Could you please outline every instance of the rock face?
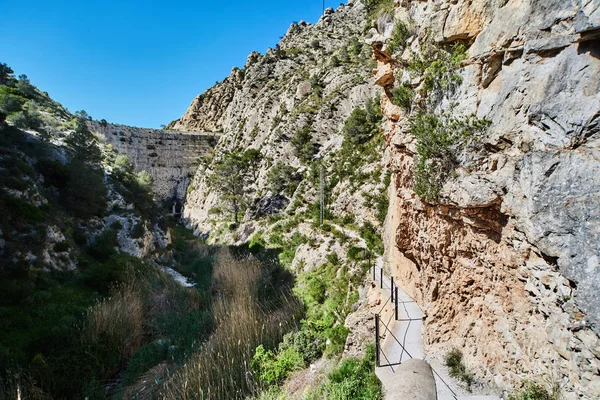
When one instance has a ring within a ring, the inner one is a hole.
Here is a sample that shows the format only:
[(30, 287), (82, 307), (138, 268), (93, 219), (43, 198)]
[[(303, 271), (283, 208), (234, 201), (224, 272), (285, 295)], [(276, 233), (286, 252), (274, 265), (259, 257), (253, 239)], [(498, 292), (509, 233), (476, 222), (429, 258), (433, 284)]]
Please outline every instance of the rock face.
[[(412, 27), (399, 61), (392, 60), (379, 50), (386, 37), (385, 31), (370, 34), (378, 61), (377, 82), (385, 88), (381, 105), (387, 118), (386, 135), (393, 174), (386, 231), (386, 260), (391, 271), (427, 312), (426, 335), (429, 353), (444, 354), (451, 346), (463, 349), (467, 366), (480, 378), (508, 391), (526, 379), (553, 380), (560, 383), (567, 399), (600, 398), (600, 128), (600, 1), (529, 0), (401, 2), (389, 24), (404, 22)], [(439, 116), (444, 109), (455, 115), (471, 115), (491, 121), (478, 152), (464, 153), (435, 201), (425, 201), (415, 194), (413, 172), (419, 157), (417, 143), (409, 125), (416, 115), (391, 104), (391, 94), (401, 81), (408, 82), (420, 97), (424, 91), (423, 77), (410, 73), (410, 63), (417, 58), (428, 31), (437, 46), (466, 43), (468, 58), (457, 71), (461, 84), (438, 100), (424, 99)], [(390, 68), (397, 79), (390, 82)]]
[[(251, 189), (255, 194), (253, 201), (259, 209), (250, 212), (245, 219), (271, 212), (260, 208), (274, 208), (270, 201), (256, 201), (270, 198), (267, 173), (272, 165), (279, 163), (293, 167), (298, 173), (308, 175), (307, 163), (298, 158), (291, 141), (295, 134), (304, 127), (310, 132), (311, 142), (316, 149), (313, 159), (320, 159), (341, 147), (343, 137), (340, 131), (346, 119), (355, 108), (364, 106), (365, 102), (376, 97), (379, 90), (373, 83), (371, 72), (375, 65), (370, 56), (370, 49), (362, 40), (362, 33), (366, 20), (365, 6), (358, 2), (340, 6), (336, 11), (330, 10), (314, 25), (303, 22), (292, 24), (276, 49), (270, 49), (264, 55), (251, 53), (243, 70), (234, 69), (231, 76), (196, 98), (184, 116), (170, 125), (173, 129), (187, 131), (206, 130), (223, 131), (215, 153), (215, 162), (228, 151), (243, 151), (250, 148), (259, 149), (264, 157)], [(209, 175), (214, 164), (208, 163), (199, 169), (194, 179), (184, 210), (184, 218), (199, 232), (215, 232), (215, 216), (208, 213), (223, 203), (208, 186), (205, 177)], [(303, 201), (308, 201), (314, 194), (314, 187), (305, 182), (298, 189), (304, 192), (312, 190)], [(298, 196), (299, 191), (287, 202), (278, 201), (277, 210), (282, 206), (291, 207)], [(348, 201), (352, 203), (362, 203), (361, 199)]]
[(211, 133), (192, 133), (172, 132), (160, 130), (109, 124), (101, 125), (96, 122), (90, 122), (90, 130), (100, 136), (104, 143), (109, 144), (120, 154), (126, 155), (134, 166), (136, 172), (144, 170), (150, 173), (154, 180), (154, 191), (157, 201), (174, 200), (182, 203), (185, 198), (188, 186), (200, 162), (201, 158), (210, 154), (219, 137)]
[(225, 114), (227, 107), (232, 100), (237, 87), (243, 79), (243, 75), (239, 69), (233, 69), (232, 75), (208, 90), (195, 98), (186, 112), (181, 118), (170, 123), (166, 128), (169, 129), (198, 132), (218, 132), (223, 130)]
[[(316, 149), (314, 159), (324, 159), (342, 146), (341, 126), (353, 110), (384, 88), (380, 104), (385, 117), (386, 151), (360, 171), (371, 175), (386, 162), (392, 174), (385, 236), (387, 268), (426, 311), (426, 342), (429, 355), (444, 355), (451, 347), (461, 348), (468, 368), (479, 382), (490, 383), (509, 393), (527, 380), (558, 382), (567, 399), (597, 399), (600, 395), (600, 127), (600, 2), (593, 0), (466, 0), (398, 1), (392, 15), (380, 16), (367, 36), (378, 64), (374, 74), (364, 55), (363, 34), (367, 13), (359, 1), (326, 12), (317, 24), (293, 24), (276, 49), (250, 55), (244, 69), (234, 69), (231, 76), (195, 99), (183, 117), (168, 126), (177, 131), (222, 131), (213, 160), (198, 167), (184, 210), (185, 221), (198, 232), (226, 242), (247, 241), (259, 226), (254, 219), (273, 213), (292, 215), (318, 199), (315, 182), (305, 178), (289, 199), (275, 197), (268, 185), (268, 170), (277, 163), (289, 165), (306, 178), (309, 166), (298, 158), (291, 140), (298, 131), (307, 128)], [(423, 106), (429, 113), (490, 120), (480, 140), (457, 155), (436, 199), (424, 200), (414, 192), (414, 173), (420, 150), (410, 124)], [(232, 222), (210, 214), (223, 202), (205, 181), (222, 153), (259, 148), (264, 157), (252, 187), (256, 209), (247, 213), (242, 225), (231, 233), (220, 228)], [(338, 216), (356, 215), (357, 223), (376, 222), (368, 195), (376, 191), (380, 182), (364, 182), (358, 191), (348, 181), (329, 187), (331, 211)], [(337, 247), (325, 242), (298, 246), (292, 268), (308, 270), (323, 263), (328, 251), (337, 252)], [(429, 46), (451, 49), (459, 43), (466, 46), (468, 56), (452, 72), (443, 64), (423, 65)], [(409, 33), (391, 57), (385, 46), (400, 20), (407, 25)], [(416, 93), (408, 111), (391, 101), (401, 82)], [(424, 79), (428, 68), (439, 75), (433, 81)], [(428, 97), (426, 93), (435, 86), (447, 89)], [(296, 221), (300, 231), (306, 221)]]

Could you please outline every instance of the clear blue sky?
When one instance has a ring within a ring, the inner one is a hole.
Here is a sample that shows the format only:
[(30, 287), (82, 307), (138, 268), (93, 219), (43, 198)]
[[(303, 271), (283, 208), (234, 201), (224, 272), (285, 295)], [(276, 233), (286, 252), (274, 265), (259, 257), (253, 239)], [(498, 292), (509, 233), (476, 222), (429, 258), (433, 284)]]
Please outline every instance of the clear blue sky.
[[(316, 22), (322, 13), (322, 0), (200, 1), (108, 0), (51, 1), (43, 0), (13, 1), (3, 2), (0, 18), (0, 61), (12, 67), (17, 75), (26, 74), (35, 85), (73, 112), (83, 109), (96, 119), (104, 118), (110, 122), (146, 127), (157, 127), (181, 116), (195, 96), (227, 76), (234, 66), (243, 67), (247, 56), (253, 50), (263, 53), (270, 47), (274, 47), (293, 21)], [(341, 2), (325, 1), (326, 7), (337, 7)]]

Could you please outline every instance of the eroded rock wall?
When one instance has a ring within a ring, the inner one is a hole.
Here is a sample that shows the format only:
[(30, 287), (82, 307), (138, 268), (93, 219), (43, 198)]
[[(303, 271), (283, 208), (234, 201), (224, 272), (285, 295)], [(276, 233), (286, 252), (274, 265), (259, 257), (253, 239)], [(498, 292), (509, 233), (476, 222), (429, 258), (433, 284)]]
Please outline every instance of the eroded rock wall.
[[(429, 354), (443, 354), (452, 347), (461, 348), (468, 366), (477, 377), (508, 391), (528, 379), (559, 382), (567, 398), (600, 398), (600, 140), (598, 125), (600, 118), (600, 1), (533, 0), (459, 1), (398, 2), (390, 26), (401, 21), (412, 28), (403, 53), (390, 57), (380, 46), (390, 38), (391, 26), (370, 33), (378, 61), (378, 83), (386, 89), (380, 101), (387, 117), (386, 136), (391, 155), (392, 184), (386, 232), (386, 261), (391, 271), (427, 312), (426, 339)], [(460, 43), (468, 44), (468, 58), (458, 70), (462, 83), (436, 103), (434, 112), (451, 109), (454, 115), (474, 115), (491, 121), (478, 154), (467, 154), (443, 185), (438, 200), (427, 202), (414, 193), (413, 170), (419, 156), (410, 125), (415, 115), (391, 103), (392, 90), (405, 80), (420, 94), (424, 79), (409, 72), (408, 66), (428, 34), (438, 46)]]

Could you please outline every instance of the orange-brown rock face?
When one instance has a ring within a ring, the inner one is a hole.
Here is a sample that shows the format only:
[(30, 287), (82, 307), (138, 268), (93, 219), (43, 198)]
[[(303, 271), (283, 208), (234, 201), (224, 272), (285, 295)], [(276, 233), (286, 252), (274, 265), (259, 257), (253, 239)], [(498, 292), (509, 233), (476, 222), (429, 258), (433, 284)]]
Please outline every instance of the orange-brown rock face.
[[(386, 229), (386, 262), (390, 271), (427, 313), (425, 338), (428, 355), (441, 358), (452, 346), (462, 349), (468, 369), (478, 378), (509, 392), (527, 380), (559, 382), (566, 399), (600, 399), (600, 347), (597, 304), (600, 287), (597, 240), (598, 204), (588, 200), (599, 184), (600, 137), (591, 125), (600, 113), (600, 97), (586, 88), (599, 86), (598, 73), (581, 75), (581, 70), (600, 71), (600, 62), (587, 51), (589, 30), (598, 30), (598, 4), (585, 10), (555, 1), (531, 1), (459, 2), (403, 2), (396, 10), (395, 24), (409, 14), (413, 17), (412, 35), (408, 40), (400, 64), (388, 59), (378, 43), (373, 44), (379, 69), (374, 73), (385, 90), (381, 101), (393, 175)], [(417, 111), (405, 111), (392, 103), (391, 94), (401, 81), (411, 84), (419, 102), (432, 101), (422, 97), (424, 79), (401, 67), (415, 58), (428, 30), (439, 44), (465, 39), (470, 45), (467, 60), (458, 71), (462, 83), (425, 111), (439, 115), (444, 110), (452, 110), (453, 115), (474, 115), (491, 121), (484, 139), (484, 151), (477, 155), (463, 154), (434, 201), (427, 202), (414, 193), (414, 166), (420, 156), (409, 125)], [(576, 130), (590, 132), (583, 145), (573, 145)], [(572, 15), (568, 21), (556, 15)]]

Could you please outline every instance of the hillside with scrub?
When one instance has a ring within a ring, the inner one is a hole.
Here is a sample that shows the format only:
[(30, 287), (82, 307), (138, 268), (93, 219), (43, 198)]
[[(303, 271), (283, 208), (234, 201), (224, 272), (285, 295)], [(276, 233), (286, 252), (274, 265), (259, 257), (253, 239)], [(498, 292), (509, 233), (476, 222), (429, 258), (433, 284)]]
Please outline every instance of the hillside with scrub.
[(92, 118), (84, 111), (70, 112), (4, 63), (0, 68), (0, 399), (404, 399), (469, 399), (554, 400), (597, 399), (600, 395), (599, 264), (600, 256), (598, 118), (600, 114), (598, 43), (600, 5), (595, 2), (524, 0), (415, 1), (351, 0), (335, 9), (327, 8), (317, 23), (293, 22), (276, 47), (249, 55), (244, 66), (196, 97), (180, 118), (159, 129), (130, 127)]

